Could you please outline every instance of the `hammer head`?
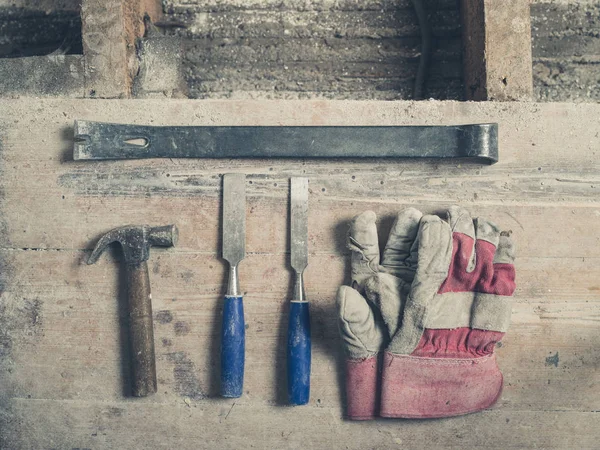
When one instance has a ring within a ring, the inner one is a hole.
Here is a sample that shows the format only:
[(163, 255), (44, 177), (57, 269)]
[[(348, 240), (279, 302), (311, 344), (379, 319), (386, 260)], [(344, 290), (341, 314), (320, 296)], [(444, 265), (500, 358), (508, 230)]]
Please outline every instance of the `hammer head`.
[(170, 247), (176, 244), (178, 237), (178, 231), (176, 225), (170, 225), (158, 227), (152, 227), (144, 225), (140, 226), (133, 226), (132, 225), (117, 228), (110, 231), (100, 238), (87, 262), (89, 264), (95, 263), (106, 247), (114, 242), (120, 243), (123, 249), (124, 256), (126, 264), (138, 264), (149, 259), (149, 250), (151, 246), (157, 246)]

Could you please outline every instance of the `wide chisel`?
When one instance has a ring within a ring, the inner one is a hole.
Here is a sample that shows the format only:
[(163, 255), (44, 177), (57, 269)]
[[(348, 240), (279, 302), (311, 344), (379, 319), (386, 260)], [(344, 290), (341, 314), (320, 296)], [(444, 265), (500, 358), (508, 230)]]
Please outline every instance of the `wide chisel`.
[(239, 285), (238, 265), (245, 255), (246, 198), (245, 193), (245, 174), (225, 174), (223, 178), (223, 213), (222, 256), (229, 264), (228, 286), (224, 301), (221, 338), (221, 396), (237, 398), (242, 395), (243, 387), (245, 352), (245, 327), (242, 296)]
[(288, 334), (287, 353), (288, 391), (289, 403), (293, 405), (302, 405), (308, 403), (310, 392), (311, 347), (309, 305), (305, 295), (303, 279), (303, 274), (308, 264), (308, 178), (291, 178), (290, 244), (291, 248), (291, 265), (295, 272), (295, 279), (293, 297), (291, 301)]

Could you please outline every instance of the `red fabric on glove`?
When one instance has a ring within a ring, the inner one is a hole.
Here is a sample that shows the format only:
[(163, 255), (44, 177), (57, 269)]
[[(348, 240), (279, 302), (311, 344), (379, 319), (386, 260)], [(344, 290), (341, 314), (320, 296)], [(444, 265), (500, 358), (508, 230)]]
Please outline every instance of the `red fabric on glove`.
[(496, 343), (500, 341), (505, 334), (501, 332), (473, 329), (466, 327), (454, 329), (426, 329), (417, 347), (411, 354), (411, 356), (420, 357), (453, 358), (469, 358), (485, 356), (493, 352)]
[(347, 241), (352, 254), (351, 263), (354, 291), (348, 286), (341, 286), (337, 296), (340, 313), (340, 330), (349, 359), (346, 363), (347, 414), (350, 419), (365, 420), (378, 416), (392, 418), (439, 418), (472, 413), (489, 407), (497, 401), (502, 391), (503, 377), (497, 364), (494, 349), (509, 327), (511, 310), (511, 297), (515, 291), (514, 246), (510, 235), (501, 232), (494, 223), (483, 218), (473, 218), (463, 207), (451, 206), (446, 220), (434, 215), (424, 215), (411, 208), (398, 213), (382, 255), (379, 251), (375, 212), (366, 211), (352, 220)]
[(501, 394), (503, 378), (493, 353), (483, 357), (468, 359), (440, 358), (427, 358), (393, 354), (386, 352), (384, 356), (384, 367), (382, 383), (381, 417), (421, 418), (434, 418), (461, 415), (485, 409), (495, 403)]
[(346, 372), (347, 414), (348, 418), (354, 420), (367, 420), (372, 419), (378, 415), (379, 408), (378, 369), (378, 355), (369, 358), (358, 360), (346, 360)]
[[(384, 356), (380, 416), (385, 417), (422, 418), (436, 418), (466, 414), (484, 409), (494, 404), (501, 395), (503, 378), (493, 353), (496, 343), (502, 339), (504, 332), (461, 327), (454, 329), (425, 329), (417, 347), (410, 355), (399, 355), (386, 352)], [(515, 289), (515, 272), (513, 264), (493, 263), (496, 247), (486, 240), (475, 240), (466, 234), (454, 232), (453, 237), (453, 252), (447, 278), (441, 285), (438, 294), (453, 292), (468, 292), (511, 296)], [(473, 271), (467, 272), (473, 250), (477, 254)]]
[(476, 241), (475, 250), (477, 256), (475, 268), (472, 272), (467, 272), (468, 266), (473, 249), (474, 239), (467, 235), (460, 233), (453, 233), (453, 250), (451, 262), (447, 278), (439, 289), (439, 295), (448, 292), (477, 292), (509, 296), (513, 295), (515, 288), (515, 272), (514, 265), (501, 263), (493, 264), (496, 247), (489, 242), (482, 240)]
[[(474, 239), (462, 233), (453, 233), (453, 251), (448, 276), (440, 288), (438, 294), (449, 292), (477, 292), (508, 296), (512, 295), (515, 289), (515, 270), (513, 264), (493, 264), (496, 247), (489, 242), (481, 240), (476, 241), (475, 250), (477, 257), (475, 267), (471, 272), (467, 272), (468, 266), (473, 249)], [(464, 327), (455, 329), (425, 329), (419, 344), (411, 355), (422, 357), (463, 358), (484, 356), (493, 352), (496, 343), (500, 341), (505, 334), (501, 332), (475, 329)]]

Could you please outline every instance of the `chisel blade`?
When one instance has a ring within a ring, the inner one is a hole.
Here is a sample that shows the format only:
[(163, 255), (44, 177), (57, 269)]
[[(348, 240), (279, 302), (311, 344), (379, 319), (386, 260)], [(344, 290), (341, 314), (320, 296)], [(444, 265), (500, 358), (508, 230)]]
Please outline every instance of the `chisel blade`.
[(292, 177), (291, 182), (291, 265), (297, 273), (302, 273), (308, 264), (308, 178)]
[(222, 255), (224, 259), (228, 261), (231, 266), (236, 266), (245, 256), (246, 213), (245, 174), (236, 174), (225, 174), (223, 177), (223, 204)]

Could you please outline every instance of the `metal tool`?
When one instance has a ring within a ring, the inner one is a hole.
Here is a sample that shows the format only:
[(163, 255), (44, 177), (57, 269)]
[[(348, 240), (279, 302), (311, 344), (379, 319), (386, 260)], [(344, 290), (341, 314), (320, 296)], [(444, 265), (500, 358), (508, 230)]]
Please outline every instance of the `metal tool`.
[(302, 405), (308, 403), (310, 394), (311, 344), (309, 306), (304, 289), (303, 274), (308, 264), (308, 178), (291, 178), (290, 242), (291, 258), (291, 265), (295, 272), (295, 279), (293, 297), (291, 301), (288, 331), (287, 352), (288, 392), (289, 402), (294, 405)]
[(226, 126), (165, 126), (161, 127), (80, 121), (75, 121), (74, 160), (105, 159), (174, 158), (464, 158), (478, 162), (492, 164), (498, 161), (497, 124), (481, 124), (446, 126), (380, 126), (372, 127), (322, 126), (291, 127), (273, 126), (234, 127)]
[(232, 397), (236, 398), (242, 395), (243, 387), (245, 352), (245, 327), (243, 307), (243, 297), (239, 286), (238, 265), (245, 256), (245, 239), (246, 211), (245, 174), (224, 174), (223, 179), (223, 229), (222, 256), (229, 264), (229, 271), (228, 286), (224, 301), (222, 324), (221, 363), (221, 396), (226, 397)]
[(118, 242), (122, 247), (127, 271), (130, 343), (132, 359), (132, 394), (137, 397), (142, 397), (155, 393), (157, 389), (157, 384), (150, 284), (147, 263), (151, 246), (159, 246), (170, 247), (176, 244), (178, 237), (178, 231), (175, 225), (153, 227), (143, 226), (127, 226), (114, 229), (103, 236), (97, 243), (87, 262), (89, 264), (95, 263), (106, 247), (113, 242)]

